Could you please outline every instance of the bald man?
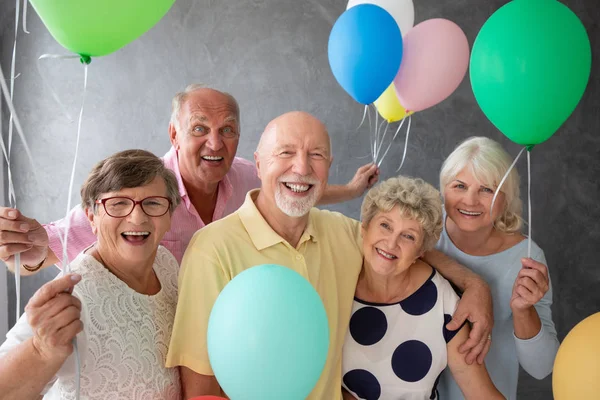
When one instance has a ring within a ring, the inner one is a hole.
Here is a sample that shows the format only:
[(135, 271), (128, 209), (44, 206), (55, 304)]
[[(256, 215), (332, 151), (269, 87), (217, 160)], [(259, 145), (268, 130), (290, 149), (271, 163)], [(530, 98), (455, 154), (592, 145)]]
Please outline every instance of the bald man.
[[(172, 215), (172, 226), (161, 242), (180, 263), (184, 252), (193, 234), (210, 223), (231, 214), (241, 206), (248, 191), (257, 188), (260, 184), (254, 164), (236, 156), (240, 135), (240, 113), (237, 101), (231, 95), (193, 83), (173, 98), (170, 124), (168, 130), (172, 147), (163, 158), (165, 165), (174, 172), (178, 180), (182, 201)], [(70, 261), (96, 240), (83, 209), (76, 205), (67, 218), (44, 225), (23, 215), (16, 209), (0, 207), (0, 258), (8, 265), (9, 269), (14, 270), (14, 254), (21, 253), (21, 274), (30, 275), (49, 265), (59, 264), (63, 255), (61, 238), (68, 223), (69, 230), (67, 251)], [(379, 172), (375, 165), (368, 164), (358, 169), (353, 179), (347, 185), (331, 185), (326, 188), (324, 196), (320, 200), (320, 204), (336, 203), (359, 197), (377, 181)]]
[[(332, 160), (330, 138), (324, 125), (313, 116), (300, 112), (291, 112), (276, 118), (265, 129), (254, 156), (261, 187), (248, 193), (241, 208), (231, 215), (208, 226), (194, 235), (184, 256), (179, 277), (179, 301), (167, 361), (167, 367), (180, 366), (185, 400), (202, 395), (224, 395), (213, 373), (207, 351), (207, 329), (210, 312), (219, 294), (231, 279), (252, 266), (275, 263), (290, 268), (305, 277), (319, 293), (327, 312), (330, 335), (330, 344), (326, 364), (319, 380), (307, 399), (316, 400), (341, 400), (341, 363), (342, 347), (348, 326), (357, 279), (362, 265), (361, 243), (359, 222), (337, 213), (313, 208), (324, 193)], [(431, 254), (437, 267), (448, 268), (450, 279), (467, 290), (464, 297), (475, 299), (468, 306), (480, 309), (489, 303), (489, 292), (475, 275), (436, 252)], [(268, 393), (268, 382), (264, 385)]]

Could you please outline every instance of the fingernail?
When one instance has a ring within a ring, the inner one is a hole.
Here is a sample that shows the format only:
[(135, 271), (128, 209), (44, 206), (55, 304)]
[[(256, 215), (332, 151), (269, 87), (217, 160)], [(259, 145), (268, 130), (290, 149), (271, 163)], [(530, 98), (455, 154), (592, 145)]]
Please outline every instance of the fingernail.
[(77, 274), (72, 274), (71, 276), (71, 280), (74, 282), (79, 282), (81, 279), (81, 275)]
[(33, 242), (33, 240), (34, 242), (36, 238), (35, 235), (31, 234), (27, 236), (27, 238), (28, 240)]
[(25, 223), (23, 224), (21, 224), (19, 228), (20, 228), (20, 230), (24, 231), (28, 231), (29, 229), (29, 224)]
[(17, 215), (16, 211), (11, 211), (9, 212), (8, 213), (8, 217), (13, 218), (15, 218)]

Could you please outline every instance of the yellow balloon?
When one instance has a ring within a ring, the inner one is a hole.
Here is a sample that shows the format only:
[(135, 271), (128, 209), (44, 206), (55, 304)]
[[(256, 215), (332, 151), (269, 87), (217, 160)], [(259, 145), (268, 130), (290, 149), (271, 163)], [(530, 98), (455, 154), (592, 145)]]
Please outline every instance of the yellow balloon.
[[(381, 116), (386, 119), (389, 123), (396, 122), (401, 120), (407, 115), (406, 111), (399, 101), (396, 95), (395, 89), (393, 83), (382, 93), (382, 94), (374, 103)], [(412, 113), (407, 114), (411, 115)]]
[(598, 398), (600, 391), (600, 312), (590, 316), (579, 323), (572, 329), (561, 344), (555, 360), (552, 379), (554, 399), (559, 400), (587, 399)]

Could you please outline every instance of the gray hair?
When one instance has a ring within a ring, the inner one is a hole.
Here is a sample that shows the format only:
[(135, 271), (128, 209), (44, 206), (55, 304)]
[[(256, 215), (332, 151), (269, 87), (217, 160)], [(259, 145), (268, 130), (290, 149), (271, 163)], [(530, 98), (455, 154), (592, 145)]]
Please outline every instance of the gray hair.
[(135, 149), (118, 152), (96, 164), (81, 187), (82, 208), (95, 208), (95, 201), (99, 199), (101, 194), (118, 191), (124, 188), (133, 188), (150, 184), (157, 176), (164, 180), (166, 187), (166, 196), (171, 202), (170, 213), (180, 204), (180, 198), (177, 179), (172, 171), (166, 167), (161, 159), (148, 151)]
[[(176, 94), (172, 100), (172, 110), (170, 119), (170, 123), (175, 127), (176, 131), (180, 131), (181, 128), (179, 124), (179, 114), (183, 105), (190, 93), (203, 89), (210, 89), (209, 87), (203, 84), (198, 83), (194, 83), (187, 86), (183, 91)], [(230, 94), (226, 92), (219, 92), (227, 97), (230, 103), (235, 109), (235, 114), (237, 121), (239, 127), (240, 124), (240, 116), (239, 105), (236, 99)]]
[(400, 214), (405, 217), (417, 221), (421, 226), (424, 236), (421, 251), (431, 250), (437, 242), (442, 232), (442, 205), (440, 192), (431, 185), (419, 178), (414, 178), (399, 176), (390, 178), (375, 186), (367, 193), (361, 207), (361, 217), (362, 223), (365, 229), (378, 212), (390, 212), (394, 207), (398, 206)]
[[(440, 173), (440, 189), (443, 193), (445, 187), (456, 178), (463, 169), (468, 168), (477, 181), (481, 184), (496, 189), (512, 163), (512, 158), (502, 147), (499, 143), (486, 137), (471, 137), (460, 144), (448, 157), (443, 163)], [(496, 217), (494, 224), (497, 229), (502, 232), (510, 233), (520, 231), (522, 224), (522, 202), (520, 198), (519, 177), (517, 170), (513, 168), (501, 188), (501, 192), (505, 194), (505, 203), (502, 213)]]

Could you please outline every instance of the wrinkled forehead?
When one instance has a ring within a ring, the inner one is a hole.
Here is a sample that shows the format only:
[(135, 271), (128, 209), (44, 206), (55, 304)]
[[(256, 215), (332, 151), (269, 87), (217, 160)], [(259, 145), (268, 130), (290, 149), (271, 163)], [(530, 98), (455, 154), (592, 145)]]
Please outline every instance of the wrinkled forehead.
[(331, 144), (329, 135), (323, 125), (319, 123), (312, 123), (304, 121), (300, 121), (297, 123), (290, 121), (285, 123), (279, 124), (275, 127), (275, 135), (277, 146), (295, 146), (301, 148), (313, 149), (316, 148), (322, 149), (330, 153), (331, 151)]
[(239, 122), (239, 111), (236, 103), (228, 96), (220, 92), (207, 89), (192, 92), (188, 95), (182, 107), (183, 111), (182, 116), (186, 119), (193, 119), (208, 122)]

